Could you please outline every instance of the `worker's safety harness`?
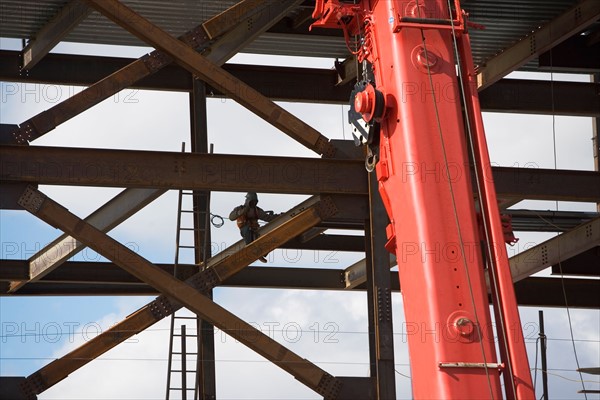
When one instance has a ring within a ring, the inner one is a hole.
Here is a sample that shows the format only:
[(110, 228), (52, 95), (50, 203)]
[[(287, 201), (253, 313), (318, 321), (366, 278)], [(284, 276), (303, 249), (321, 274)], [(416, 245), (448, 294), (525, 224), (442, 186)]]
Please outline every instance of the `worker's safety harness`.
[(254, 213), (256, 216), (256, 218), (248, 218), (248, 214), (250, 210), (250, 209), (246, 212), (239, 216), (236, 220), (238, 228), (242, 228), (246, 226), (248, 226), (252, 229), (254, 230), (259, 228), (258, 217), (258, 211), (255, 207), (254, 209)]

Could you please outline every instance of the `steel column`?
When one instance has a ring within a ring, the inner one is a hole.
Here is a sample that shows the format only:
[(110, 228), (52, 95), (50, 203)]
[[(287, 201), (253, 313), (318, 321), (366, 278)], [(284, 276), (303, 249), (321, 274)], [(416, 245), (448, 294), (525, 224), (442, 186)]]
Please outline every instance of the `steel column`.
[[(212, 400), (216, 398), (216, 372), (215, 361), (214, 326), (203, 319), (198, 321), (197, 332), (198, 338), (198, 358), (196, 375), (197, 380), (198, 400)], [(192, 153), (204, 154), (209, 153), (206, 100), (206, 90), (204, 82), (194, 78), (192, 91), (189, 96), (190, 108), (191, 137)], [(211, 254), (210, 191), (203, 192), (195, 191), (192, 200), (194, 209), (201, 213), (194, 213), (194, 222), (195, 263), (199, 265), (209, 259)], [(211, 288), (205, 293), (209, 299), (213, 299), (213, 292)]]
[[(595, 170), (600, 174), (600, 116), (596, 116), (592, 121), (593, 132), (593, 136), (592, 140), (593, 148), (594, 160)], [(592, 83), (600, 84), (600, 73), (596, 73), (592, 75)], [(600, 201), (597, 201), (597, 208), (600, 213)]]
[(387, 240), (385, 231), (389, 221), (379, 193), (377, 178), (374, 173), (369, 173), (370, 209), (369, 228), (365, 237), (370, 239), (370, 250), (367, 254), (367, 292), (371, 299), (370, 303), (373, 307), (375, 358), (375, 373), (376, 398), (380, 400), (396, 399), (393, 332), (392, 313), (392, 305), (390, 267), (390, 253), (384, 248)]

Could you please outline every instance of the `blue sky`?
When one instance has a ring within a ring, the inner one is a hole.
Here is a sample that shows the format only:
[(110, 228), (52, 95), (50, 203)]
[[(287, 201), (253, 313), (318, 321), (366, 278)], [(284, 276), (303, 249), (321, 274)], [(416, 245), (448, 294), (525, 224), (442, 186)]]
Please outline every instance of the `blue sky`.
[[(220, 288), (214, 293), (217, 302), (335, 375), (367, 376), (366, 298), (364, 293), (351, 293)], [(106, 329), (150, 300), (143, 297), (0, 297), (0, 375), (27, 375), (88, 339), (97, 331)], [(187, 95), (168, 92), (126, 91), (66, 123), (37, 141), (33, 145), (179, 151), (183, 140), (190, 149)], [(110, 399), (163, 398), (169, 328), (165, 320), (108, 353), (41, 395), (41, 399)], [(593, 169), (590, 119), (578, 118), (492, 114), (484, 115), (492, 159), (497, 165), (554, 168), (552, 129), (556, 131), (557, 167), (567, 169)], [(281, 398), (316, 398), (314, 393), (220, 332), (216, 332), (218, 394), (222, 399)], [(230, 100), (209, 98), (209, 139), (218, 153), (275, 155), (311, 157), (315, 155)], [(110, 235), (124, 243), (134, 243), (141, 255), (156, 263), (173, 261), (177, 193), (170, 191), (112, 231)], [(550, 392), (553, 398), (584, 398), (575, 392), (581, 388), (575, 366), (566, 309), (547, 309), (546, 329), (549, 340)], [(25, 212), (1, 210), (0, 215), (1, 258), (25, 259), (61, 233)], [(28, 87), (3, 82), (0, 122), (18, 124), (52, 105), (57, 92), (64, 96), (80, 89), (39, 85)], [(349, 139), (349, 130), (341, 119), (347, 108), (341, 106), (287, 103), (282, 105), (330, 138)], [(115, 195), (120, 189), (41, 186), (41, 190), (81, 217), (85, 217)], [(571, 317), (581, 366), (600, 366), (599, 311), (572, 310)], [(307, 252), (297, 255), (278, 250), (271, 254), (267, 265), (345, 268), (362, 257), (357, 254), (331, 254)], [(410, 398), (408, 356), (402, 329), (401, 298), (394, 295), (398, 398)], [(333, 60), (297, 59), (239, 54), (233, 61), (330, 68)], [(137, 57), (148, 49), (94, 46), (61, 45), (56, 52), (86, 52)], [(528, 341), (528, 351), (533, 369), (537, 328), (537, 308), (521, 308), (521, 314)], [(259, 194), (261, 207), (281, 212), (302, 201), (306, 197)], [(212, 212), (224, 216), (243, 200), (244, 193), (213, 193)], [(212, 230), (216, 249), (238, 241), (239, 235), (233, 223), (227, 222), (223, 228)], [(551, 238), (553, 234), (517, 233), (521, 240), (508, 254), (514, 254), (527, 246)], [(561, 202), (558, 209), (593, 211), (595, 205)], [(555, 202), (526, 202), (529, 208), (556, 209)], [(93, 251), (78, 254), (75, 259), (101, 261)], [(0, 45), (2, 49), (18, 48), (19, 42), (3, 40)], [(588, 387), (597, 389), (599, 384), (587, 383)], [(595, 381), (593, 376), (584, 376), (587, 381)]]

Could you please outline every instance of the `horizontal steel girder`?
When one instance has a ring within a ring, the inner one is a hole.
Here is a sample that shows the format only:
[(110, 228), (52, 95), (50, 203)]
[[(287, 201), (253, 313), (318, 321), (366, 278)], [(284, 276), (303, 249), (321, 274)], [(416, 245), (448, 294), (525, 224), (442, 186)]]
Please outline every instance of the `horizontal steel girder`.
[[(157, 295), (158, 291), (111, 263), (79, 262), (68, 262), (36, 283), (32, 282), (12, 296), (21, 295)], [(282, 289), (337, 290), (348, 290), (344, 281), (344, 269), (335, 269), (274, 267), (255, 267), (244, 269), (224, 282), (219, 286)], [(547, 278), (529, 277), (515, 283), (518, 303), (523, 306), (564, 307), (561, 279), (555, 278)], [(596, 294), (600, 291), (600, 281), (596, 280), (566, 278), (564, 281), (569, 307), (600, 309), (600, 300)], [(0, 289), (4, 280), (21, 279), (26, 274), (27, 268), (25, 260), (0, 260)], [(394, 292), (399, 290), (397, 272), (390, 272)], [(173, 264), (157, 264), (156, 266), (171, 274), (173, 273)], [(187, 273), (192, 273), (198, 270), (196, 265), (179, 265)], [(349, 290), (364, 290), (364, 283)]]
[[(72, 184), (89, 186), (138, 187), (170, 189), (186, 189), (224, 191), (251, 191), (277, 193), (315, 194), (324, 193), (366, 194), (366, 176), (363, 163), (355, 161), (305, 158), (294, 158), (161, 152), (85, 149), (75, 149), (29, 146), (0, 146), (1, 179), (34, 182), (45, 181), (49, 184)], [(356, 178), (364, 175), (365, 181)]]
[[(273, 193), (308, 194), (329, 193), (367, 195), (366, 173), (362, 160), (351, 160), (206, 154), (94, 149), (0, 145), (0, 180), (47, 184), (110, 187), (133, 187), (227, 191), (253, 191)], [(522, 199), (600, 202), (600, 173), (590, 171), (552, 170), (529, 168), (492, 167), (491, 172), (499, 197), (511, 197)], [(406, 175), (420, 174), (423, 179), (444, 179), (442, 166), (433, 167), (411, 164), (402, 166)], [(464, 177), (466, 173), (457, 166), (452, 171), (453, 179)]]
[[(600, 116), (598, 84), (571, 82), (553, 82), (503, 79), (479, 93), (482, 111), (591, 116)], [(309, 68), (300, 68), (227, 64), (222, 69), (274, 100), (348, 104), (353, 83), (337, 86), (337, 73), (333, 70)], [(49, 54), (27, 75), (21, 75), (19, 69), (19, 52), (2, 50), (0, 54), (0, 80), (16, 83), (6, 87), (6, 96), (27, 97), (25, 84), (36, 83), (46, 85), (91, 85), (135, 61), (132, 59), (77, 55)], [(176, 65), (170, 65), (130, 86), (137, 89), (180, 91), (192, 91), (192, 75), (186, 70)], [(209, 86), (207, 92), (218, 97), (223, 95), (216, 89)], [(552, 98), (550, 92), (554, 93), (555, 103), (552, 107)]]

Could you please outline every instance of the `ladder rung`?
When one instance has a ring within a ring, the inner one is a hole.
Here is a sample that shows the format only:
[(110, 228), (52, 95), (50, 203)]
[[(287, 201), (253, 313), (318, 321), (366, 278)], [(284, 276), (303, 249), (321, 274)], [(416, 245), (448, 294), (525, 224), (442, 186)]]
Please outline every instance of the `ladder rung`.
[(189, 245), (178, 245), (178, 248), (184, 248), (191, 249), (195, 249), (195, 246)]
[(195, 228), (182, 227), (181, 229), (180, 227), (180, 230), (185, 231), (202, 231), (205, 229)]
[[(198, 337), (197, 335), (193, 334), (186, 334), (186, 337), (194, 338)], [(174, 334), (171, 336), (176, 337), (180, 337), (183, 335), (179, 334)]]
[[(198, 355), (198, 353), (196, 352), (186, 352), (185, 355)], [(173, 352), (170, 354), (175, 355), (183, 355), (182, 352)]]
[(197, 316), (182, 316), (174, 315), (174, 318), (177, 319), (197, 319)]
[[(171, 373), (175, 372), (180, 373), (184, 371), (180, 370), (170, 370)], [(196, 373), (196, 371), (194, 370), (186, 370), (186, 373)]]

